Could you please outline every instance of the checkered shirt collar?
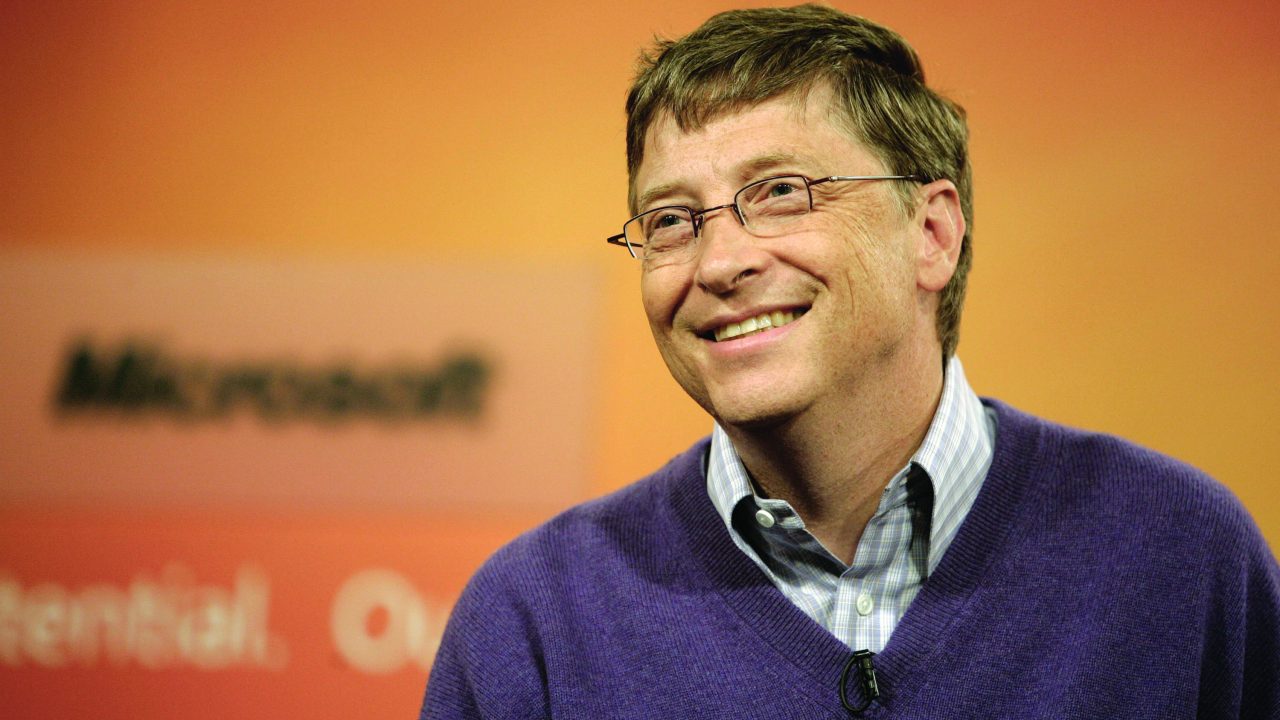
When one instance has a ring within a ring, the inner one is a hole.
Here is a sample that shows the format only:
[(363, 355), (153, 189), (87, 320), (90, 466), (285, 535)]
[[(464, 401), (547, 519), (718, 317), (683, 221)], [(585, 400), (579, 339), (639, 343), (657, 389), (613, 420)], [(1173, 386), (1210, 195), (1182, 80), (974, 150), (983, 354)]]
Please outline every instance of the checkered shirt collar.
[[(891, 483), (902, 482), (913, 463), (925, 471), (935, 493), (930, 534), (929, 571), (933, 571), (968, 510), (985, 473), (976, 471), (988, 467), (994, 444), (994, 428), (982, 404), (969, 385), (959, 359), (953, 356), (945, 369), (943, 389), (938, 406), (926, 435), (906, 467), (896, 474)], [(708, 492), (715, 508), (731, 532), (735, 532), (732, 521), (733, 509), (743, 500), (754, 495), (749, 476), (727, 434), (717, 423), (713, 430), (708, 462)]]

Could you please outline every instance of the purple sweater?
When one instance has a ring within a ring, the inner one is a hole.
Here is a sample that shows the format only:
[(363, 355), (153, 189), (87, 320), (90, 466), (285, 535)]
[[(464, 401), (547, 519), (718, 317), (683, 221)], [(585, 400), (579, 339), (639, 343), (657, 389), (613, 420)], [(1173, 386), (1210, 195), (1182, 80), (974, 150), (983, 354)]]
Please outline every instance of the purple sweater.
[[(1280, 718), (1280, 568), (1246, 512), (1226, 489), (1194, 469), (1116, 438), (1058, 427), (989, 400), (999, 415), (994, 462), (968, 518), (875, 662), (881, 693), (864, 718)], [(846, 719), (836, 687), (850, 650), (789, 602), (734, 545), (706, 494), (704, 440), (640, 483), (568, 511), (499, 551), (475, 575), (454, 610), (428, 684), (421, 718), (627, 718)], [(860, 704), (859, 684), (850, 679), (849, 700)]]

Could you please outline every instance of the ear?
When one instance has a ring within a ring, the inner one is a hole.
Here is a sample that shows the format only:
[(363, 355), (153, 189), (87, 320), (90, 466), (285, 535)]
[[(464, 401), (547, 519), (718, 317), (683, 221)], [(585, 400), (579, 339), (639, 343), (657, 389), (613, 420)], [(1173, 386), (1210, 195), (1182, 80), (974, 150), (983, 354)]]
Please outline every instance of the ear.
[(966, 228), (957, 189), (950, 180), (937, 180), (922, 187), (924, 203), (918, 208), (915, 220), (920, 230), (919, 244), (917, 250), (917, 284), (920, 290), (935, 293), (941, 292), (950, 280), (957, 265)]

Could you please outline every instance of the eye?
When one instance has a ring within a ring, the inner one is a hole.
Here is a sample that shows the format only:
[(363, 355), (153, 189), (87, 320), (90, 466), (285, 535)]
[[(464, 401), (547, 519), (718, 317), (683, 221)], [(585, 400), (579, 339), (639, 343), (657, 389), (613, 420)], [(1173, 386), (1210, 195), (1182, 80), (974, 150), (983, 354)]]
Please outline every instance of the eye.
[(641, 224), (646, 234), (657, 233), (679, 232), (686, 226), (691, 225), (692, 220), (687, 210), (681, 207), (672, 206), (654, 209), (641, 216)]
[(663, 229), (674, 227), (689, 220), (680, 213), (656, 213), (654, 222), (651, 226), (655, 229)]
[(804, 178), (799, 176), (781, 176), (768, 179), (749, 186), (739, 196), (740, 206), (749, 223), (753, 223), (758, 228), (799, 216), (808, 212), (810, 208), (809, 195)]
[(768, 197), (780, 197), (792, 194), (798, 191), (798, 188), (793, 184), (787, 181), (780, 181), (768, 187)]
[(693, 228), (692, 217), (686, 208), (675, 206), (654, 209), (641, 216), (639, 223), (642, 237), (640, 239), (647, 255), (670, 252), (681, 249), (693, 239)]

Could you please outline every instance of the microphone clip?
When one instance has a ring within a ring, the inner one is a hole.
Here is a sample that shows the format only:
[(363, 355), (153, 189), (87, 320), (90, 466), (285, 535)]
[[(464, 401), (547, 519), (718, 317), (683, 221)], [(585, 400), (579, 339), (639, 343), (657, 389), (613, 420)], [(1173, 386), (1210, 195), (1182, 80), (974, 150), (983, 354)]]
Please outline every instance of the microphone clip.
[[(855, 716), (860, 716), (880, 694), (873, 661), (874, 653), (865, 649), (854, 652), (852, 656), (846, 663), (840, 676), (839, 695), (842, 705), (846, 711)], [(856, 665), (864, 702), (859, 707), (853, 707), (848, 700), (847, 689), (849, 675)]]

